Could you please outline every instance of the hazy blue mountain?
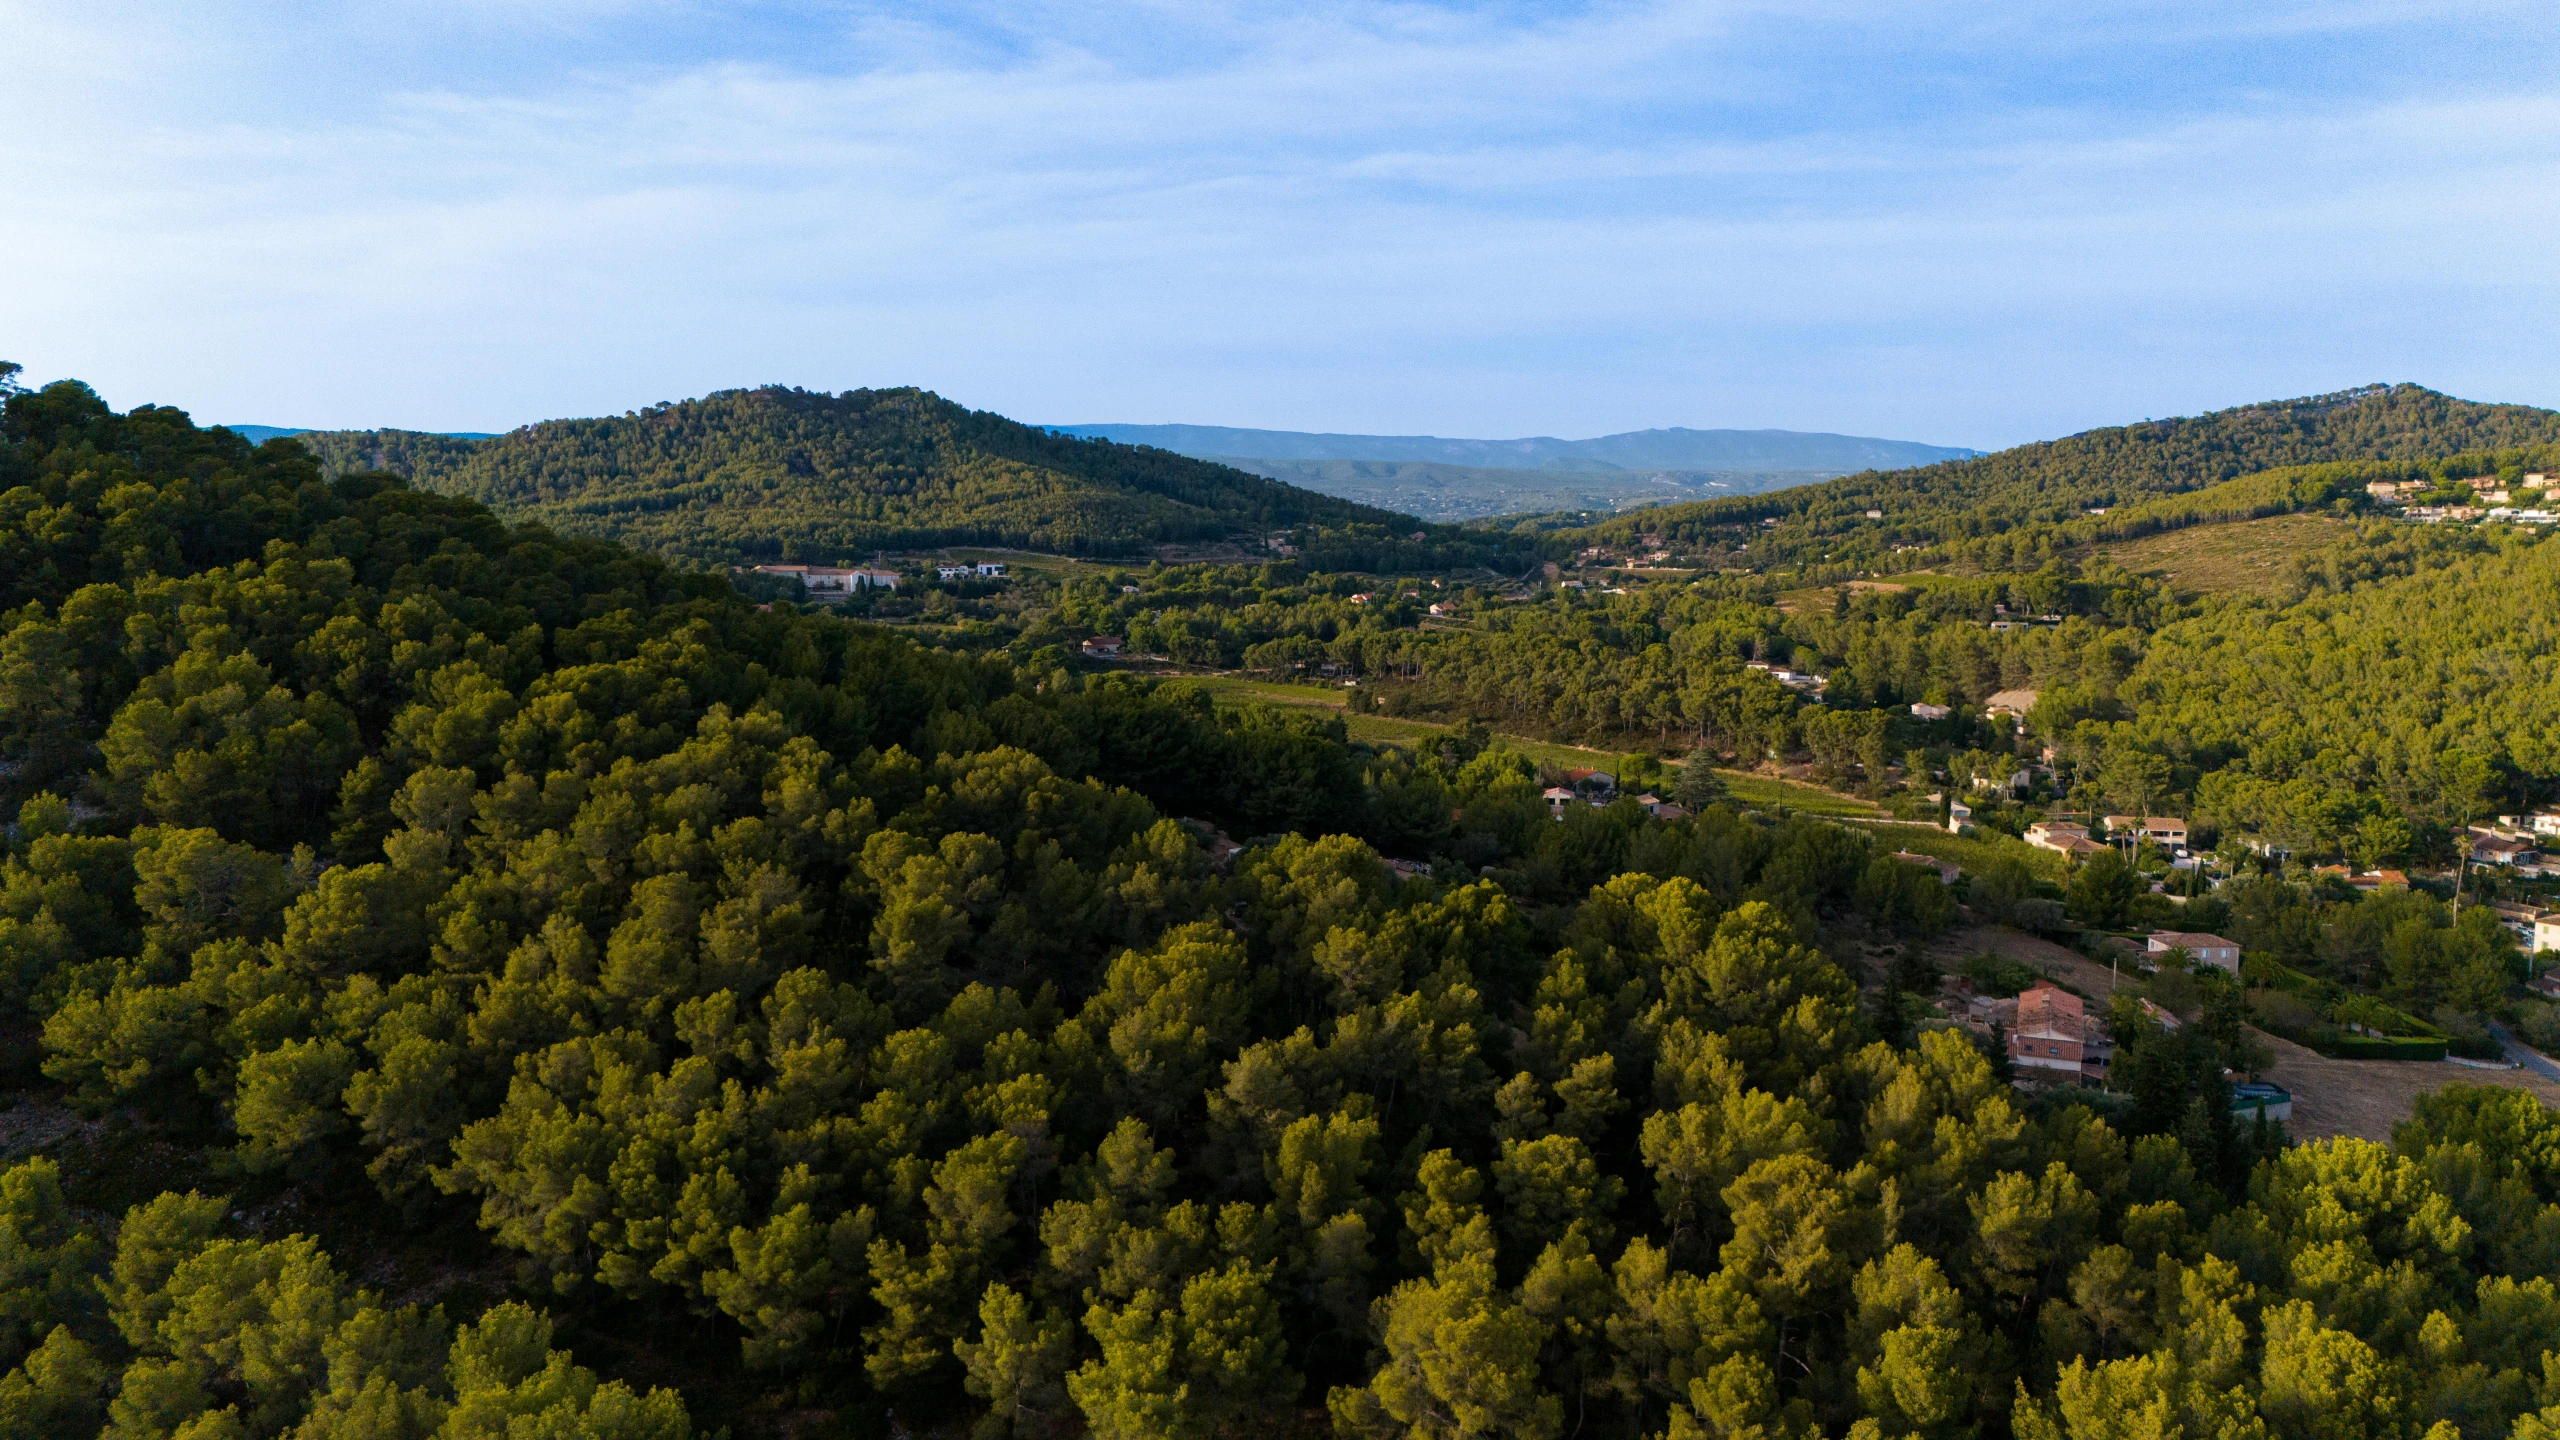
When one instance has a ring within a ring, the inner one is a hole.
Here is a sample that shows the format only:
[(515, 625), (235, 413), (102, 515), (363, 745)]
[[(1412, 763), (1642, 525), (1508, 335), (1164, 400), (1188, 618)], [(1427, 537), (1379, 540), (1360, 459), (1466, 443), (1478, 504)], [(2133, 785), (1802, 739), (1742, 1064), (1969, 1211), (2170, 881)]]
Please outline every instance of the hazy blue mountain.
[(1308, 459), (1212, 456), (1205, 458), (1298, 487), (1431, 520), (1452, 522), (1492, 516), (1593, 510), (1611, 512), (1647, 505), (1738, 496), (1829, 479), (1842, 472), (1826, 469), (1799, 471), (1715, 471), (1627, 468), (1590, 463), (1586, 466), (1552, 464), (1536, 468), (1477, 467), (1427, 461)]
[[(282, 427), (259, 425), (234, 424), (224, 427), (255, 443), (263, 443), (270, 439), (315, 433), (310, 427)], [(495, 438), (495, 432), (435, 432), (454, 439), (476, 440)]]
[(1874, 438), (1777, 430), (1652, 429), (1577, 440), (1537, 437), (1504, 440), (1314, 433), (1193, 425), (1089, 424), (1053, 427), (1064, 433), (1150, 446), (1197, 457), (1250, 457), (1273, 460), (1416, 461), (1495, 469), (1559, 468), (1580, 471), (1644, 468), (1706, 472), (1825, 472), (1833, 474), (1906, 467), (1975, 456), (1976, 450)]

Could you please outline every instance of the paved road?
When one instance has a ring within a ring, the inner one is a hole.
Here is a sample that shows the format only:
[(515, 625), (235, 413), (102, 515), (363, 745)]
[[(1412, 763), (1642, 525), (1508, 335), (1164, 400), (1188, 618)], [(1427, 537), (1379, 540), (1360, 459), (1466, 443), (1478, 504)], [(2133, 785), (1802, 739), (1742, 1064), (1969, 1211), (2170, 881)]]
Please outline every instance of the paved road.
[(2507, 1057), (2530, 1071), (2547, 1079), (2560, 1081), (2560, 1064), (2521, 1043), (2501, 1025), (2491, 1022), (2490, 1029), (2503, 1046)]

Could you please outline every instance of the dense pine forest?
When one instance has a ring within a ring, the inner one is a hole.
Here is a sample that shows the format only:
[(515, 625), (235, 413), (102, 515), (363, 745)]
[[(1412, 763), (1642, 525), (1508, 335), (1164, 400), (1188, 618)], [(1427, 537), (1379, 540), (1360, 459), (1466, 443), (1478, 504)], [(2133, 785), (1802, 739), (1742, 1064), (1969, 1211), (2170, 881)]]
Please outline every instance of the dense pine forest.
[[(2315, 728), (2429, 675), (2388, 668), (2430, 603), (2471, 606), (2470, 661), (2529, 637), (2547, 569), (2528, 542), (2356, 532), (2294, 576), (2286, 644), (2337, 636), (2364, 659), (2295, 665), (2261, 643), (2267, 614), (2080, 561), (1808, 601), (1761, 574), (1508, 603), (1506, 586), (1354, 579), (1308, 563), (1070, 577), (1043, 604), (929, 629), (740, 598), (723, 578), (225, 431), (60, 382), (0, 410), (0, 1008), (13, 1158), (0, 1178), (0, 1435), (149, 1437), (1230, 1436), (2054, 1437), (2544, 1437), (2560, 1427), (2560, 1121), (2525, 1092), (2453, 1085), (2424, 1100), (2393, 1140), (2302, 1143), (2232, 1118), (2224, 1072), (2259, 1064), (2238, 984), (2183, 973), (2175, 1030), (2126, 998), (2111, 1092), (2021, 1094), (1998, 1047), (1917, 1019), (1927, 941), (1959, 920), (1950, 890), (1852, 829), (1720, 802), (1694, 765), (1678, 819), (1624, 801), (1551, 815), (1538, 765), (1487, 732), (1486, 717), (1739, 759), (1806, 753), (1880, 793), (1893, 768), (2001, 764), (1979, 715), (1889, 729), (1887, 702), (2027, 681), (2087, 785), (2203, 789), (2204, 756), (2282, 787), (2425, 768)], [(2343, 931), (2453, 1002), (2502, 956), (2418, 894), (2373, 909), (2272, 876), (2214, 900), (2254, 947), (2318, 962)], [(1069, 641), (1103, 629), (1276, 673), (1350, 665), (1367, 706), (1463, 719), (1436, 745), (1360, 744), (1336, 712), (1215, 704), (1203, 689), (1069, 661)], [(2368, 719), (2475, 744), (2474, 792), (2543, 775), (2482, 700), (2441, 721), (2406, 703)], [(2173, 718), (2241, 682), (2254, 653), (2264, 693), (2217, 730)], [(1823, 705), (1746, 666), (1763, 656), (1826, 669)], [(2035, 904), (2023, 875), (1975, 885), (1976, 908)], [(2064, 620), (1996, 633), (1975, 617), (2012, 604)]]
[[(766, 386), (659, 405), (621, 417), (543, 422), (487, 441), (391, 431), (321, 432), (300, 437), (329, 473), (394, 472), (425, 490), (477, 499), (508, 515), (678, 558), (716, 561), (849, 563), (878, 550), (982, 543), (1076, 554), (1141, 554), (1160, 542), (1219, 541), (1241, 534), (1256, 546), (1272, 530), (1306, 526), (1340, 532), (1337, 542), (1372, 551), (1410, 542), (1416, 521), (1158, 449), (1056, 435), (914, 389), (859, 390), (837, 395)], [(1500, 548), (1486, 536), (1475, 547), (1488, 556)], [(1434, 526), (1444, 542), (1459, 533)]]

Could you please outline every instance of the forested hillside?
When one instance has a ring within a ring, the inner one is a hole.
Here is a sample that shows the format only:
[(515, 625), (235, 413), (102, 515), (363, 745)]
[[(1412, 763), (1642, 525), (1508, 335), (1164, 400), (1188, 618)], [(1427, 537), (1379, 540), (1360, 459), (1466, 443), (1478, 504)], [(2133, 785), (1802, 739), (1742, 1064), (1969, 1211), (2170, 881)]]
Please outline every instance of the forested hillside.
[(913, 389), (859, 390), (836, 395), (770, 387), (726, 392), (618, 417), (543, 422), (482, 442), (401, 431), (318, 432), (300, 436), (330, 474), (382, 469), (434, 492), (476, 499), (507, 515), (683, 558), (722, 561), (851, 561), (877, 550), (981, 543), (1077, 554), (1138, 554), (1163, 541), (1259, 540), (1272, 529), (1312, 525), (1383, 537), (1414, 529), (1406, 518), (1162, 451), (1055, 435)]
[[(1996, 536), (2282, 467), (2346, 461), (2442, 461), (2560, 442), (2560, 413), (2521, 405), (2478, 404), (2402, 383), (2091, 431), (1972, 458), (1904, 470), (1864, 473), (1786, 491), (1653, 509), (1565, 538), (1577, 543), (1631, 543), (1639, 534), (1656, 534), (1688, 548), (1745, 548), (1761, 563), (1873, 564), (1890, 559), (1896, 547), (1924, 547)], [(1775, 532), (1758, 537), (1743, 532), (1774, 518)]]
[[(1197, 692), (1071, 671), (1041, 638), (980, 656), (936, 652), (835, 614), (752, 609), (715, 581), (361, 473), (325, 480), (300, 446), (246, 441), (57, 383), (0, 411), (0, 746), (11, 824), (0, 874), (0, 996), (14, 1115), (90, 1117), (7, 1132), (47, 1151), (0, 1174), (0, 1427), (15, 1436), (683, 1438), (694, 1433), (1757, 1437), (2544, 1436), (2560, 1424), (2560, 1123), (2523, 1093), (2450, 1089), (2387, 1145), (2305, 1144), (2231, 1120), (2223, 1067), (2251, 1062), (2236, 989), (2204, 975), (2202, 1009), (2174, 1033), (2122, 1009), (2114, 1097), (2027, 1099), (1961, 1031), (1913, 1029), (1918, 942), (1955, 918), (1947, 890), (1846, 829), (1713, 806), (1668, 823), (1627, 802), (1551, 820), (1534, 766), (1477, 734), (1420, 752), (1349, 744), (1338, 718), (1210, 709)], [(1221, 864), (1183, 816), (1253, 839)], [(1439, 863), (1400, 881), (1375, 846)], [(2059, 597), (2106, 611), (2102, 584)]]

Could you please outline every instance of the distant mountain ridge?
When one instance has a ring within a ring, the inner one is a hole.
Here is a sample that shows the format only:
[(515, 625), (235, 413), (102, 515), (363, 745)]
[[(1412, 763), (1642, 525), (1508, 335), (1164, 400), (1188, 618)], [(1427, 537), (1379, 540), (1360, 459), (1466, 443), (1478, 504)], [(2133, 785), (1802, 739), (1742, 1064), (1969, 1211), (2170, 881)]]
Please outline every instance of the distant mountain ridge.
[[(234, 432), (254, 444), (261, 444), (269, 440), (321, 433), (351, 433), (347, 432), (322, 432), (313, 427), (286, 427), (246, 424), (235, 424), (218, 427)], [(462, 440), (483, 440), (496, 438), (498, 432), (395, 432), (432, 434), (440, 438)]]
[(1545, 437), (1487, 439), (1296, 432), (1201, 425), (1112, 423), (1053, 426), (1060, 433), (1148, 446), (1203, 458), (1219, 456), (1282, 460), (1419, 461), (1481, 468), (1597, 470), (1646, 468), (1708, 472), (1847, 472), (1905, 467), (1975, 457), (1977, 450), (1876, 438), (1779, 430), (1659, 428), (1574, 440)]
[(1638, 507), (1751, 494), (1831, 479), (1838, 471), (1707, 471), (1668, 469), (1472, 467), (1433, 461), (1327, 460), (1217, 456), (1216, 462), (1303, 488), (1428, 519), (1455, 522), (1491, 517), (1581, 511), (1614, 512)]

